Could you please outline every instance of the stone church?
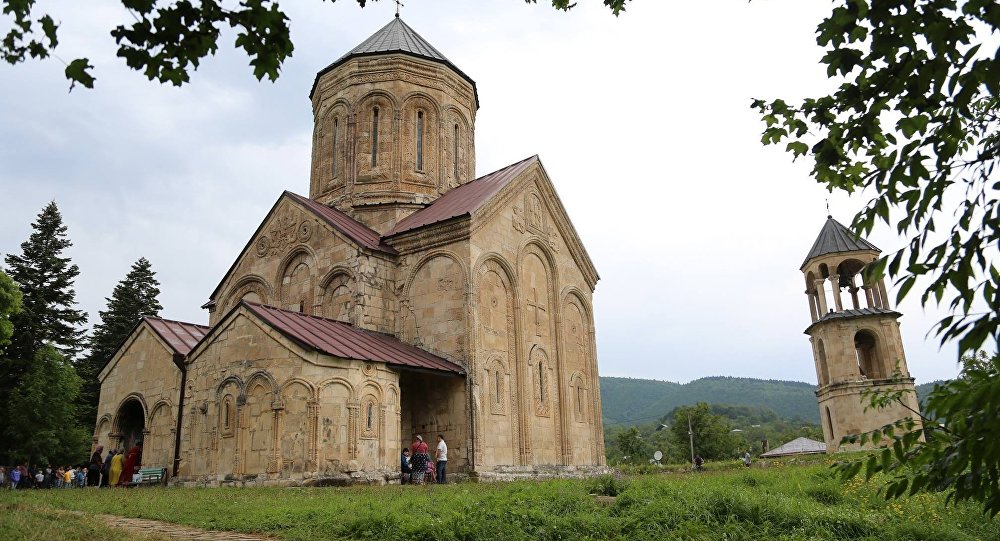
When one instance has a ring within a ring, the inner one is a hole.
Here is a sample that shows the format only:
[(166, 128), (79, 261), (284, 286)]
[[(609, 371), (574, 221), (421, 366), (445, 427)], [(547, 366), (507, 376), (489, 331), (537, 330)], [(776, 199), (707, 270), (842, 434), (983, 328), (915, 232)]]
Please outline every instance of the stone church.
[(605, 463), (592, 299), (598, 275), (537, 155), (475, 179), (474, 126), (479, 103), (475, 82), (398, 17), (317, 74), (310, 95), (315, 121), (309, 198), (286, 191), (280, 195), (206, 302), (209, 326), (152, 318), (142, 319), (100, 374), (101, 395), (93, 444), (121, 448), (143, 439), (143, 465), (167, 467), (175, 482), (188, 484), (317, 483), (357, 480), (380, 483), (397, 480), (400, 451), (419, 433), (432, 442), (439, 432), (450, 444), (448, 472), (482, 479), (603, 472)]

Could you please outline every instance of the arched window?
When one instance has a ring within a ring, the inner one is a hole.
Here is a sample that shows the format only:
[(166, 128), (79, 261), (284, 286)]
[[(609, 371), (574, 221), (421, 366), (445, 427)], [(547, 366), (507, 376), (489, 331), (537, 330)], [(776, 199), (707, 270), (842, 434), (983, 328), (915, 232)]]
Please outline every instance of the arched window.
[(416, 119), (416, 171), (423, 171), (423, 126), (424, 118), (423, 111), (418, 111)]
[(494, 373), (494, 404), (498, 406), (502, 405), (503, 387), (502, 377), (502, 373), (498, 368)]
[(371, 167), (376, 167), (378, 164), (378, 135), (379, 113), (379, 108), (374, 106), (373, 111), (371, 146)]
[(366, 415), (366, 429), (370, 431), (373, 429), (374, 421), (373, 419), (374, 415), (374, 404), (370, 402), (367, 404)]
[(229, 437), (235, 435), (235, 424), (236, 420), (235, 409), (233, 402), (233, 396), (227, 394), (223, 399), (220, 413), (221, 417), (220, 422), (221, 428), (220, 432), (223, 437)]
[(459, 178), (458, 167), (459, 136), (460, 134), (459, 129), (459, 125), (456, 123), (454, 126), (453, 151), (453, 172), (456, 182)]
[(546, 400), (545, 391), (544, 370), (542, 361), (539, 361), (537, 365), (538, 381), (539, 389), (538, 387), (539, 399), (540, 403), (544, 405)]
[(332, 139), (332, 173), (333, 177), (336, 177), (338, 173), (338, 141), (339, 119), (335, 118), (334, 117)]
[(827, 421), (827, 425), (829, 432), (829, 440), (833, 440), (835, 434), (833, 424), (832, 416), (828, 405), (825, 410)]
[(859, 374), (864, 379), (876, 379), (884, 377), (882, 370), (882, 364), (877, 351), (877, 341), (875, 336), (869, 331), (861, 330), (854, 336)]

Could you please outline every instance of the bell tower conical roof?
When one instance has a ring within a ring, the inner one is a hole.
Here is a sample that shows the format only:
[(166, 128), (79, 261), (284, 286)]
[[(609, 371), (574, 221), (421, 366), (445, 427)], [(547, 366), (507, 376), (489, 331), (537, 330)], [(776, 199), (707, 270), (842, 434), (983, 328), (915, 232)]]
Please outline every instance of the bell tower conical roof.
[(391, 21), (334, 62), (317, 73), (310, 95), (315, 92), (318, 81), (322, 75), (338, 67), (350, 59), (359, 57), (397, 53), (404, 54), (440, 63), (448, 67), (468, 82), (472, 86), (475, 96), (476, 106), (478, 110), (478, 94), (475, 82), (425, 39), (402, 20), (397, 14)]
[(881, 252), (881, 250), (865, 239), (856, 237), (852, 231), (829, 215), (827, 220), (803, 262), (802, 269), (809, 260), (823, 255), (846, 252), (859, 251), (872, 251)]

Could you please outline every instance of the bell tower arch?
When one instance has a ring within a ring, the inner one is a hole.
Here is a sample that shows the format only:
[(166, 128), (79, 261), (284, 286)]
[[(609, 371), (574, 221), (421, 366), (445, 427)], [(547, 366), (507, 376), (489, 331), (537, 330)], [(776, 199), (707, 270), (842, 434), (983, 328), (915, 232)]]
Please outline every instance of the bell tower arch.
[(475, 167), (474, 127), (478, 99), (475, 82), (396, 15), (391, 22), (317, 74), (311, 93), (314, 119), (310, 198), (342, 210), (382, 234), (386, 234), (399, 220), (428, 205), (445, 192), (474, 179)]
[[(858, 238), (845, 226), (829, 216), (800, 269), (804, 277), (811, 322), (804, 332), (810, 337), (818, 381), (816, 393), (828, 452), (837, 451), (844, 436), (870, 431), (904, 418), (919, 420), (914, 412), (919, 411), (913, 379), (909, 374), (898, 323), (901, 314), (891, 308), (884, 280), (866, 280), (863, 270), (879, 258), (880, 250), (865, 239)], [(883, 409), (866, 411), (864, 393), (871, 390), (904, 391), (903, 404), (893, 404)]]

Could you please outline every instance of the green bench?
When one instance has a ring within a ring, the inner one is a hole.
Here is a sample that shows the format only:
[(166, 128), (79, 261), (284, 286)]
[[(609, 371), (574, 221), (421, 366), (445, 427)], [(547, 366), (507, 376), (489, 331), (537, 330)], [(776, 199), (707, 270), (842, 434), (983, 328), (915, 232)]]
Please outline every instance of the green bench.
[(165, 485), (167, 478), (167, 468), (163, 467), (157, 467), (155, 468), (141, 468), (138, 473), (139, 477), (139, 481), (134, 483), (129, 483), (129, 486), (158, 485)]

